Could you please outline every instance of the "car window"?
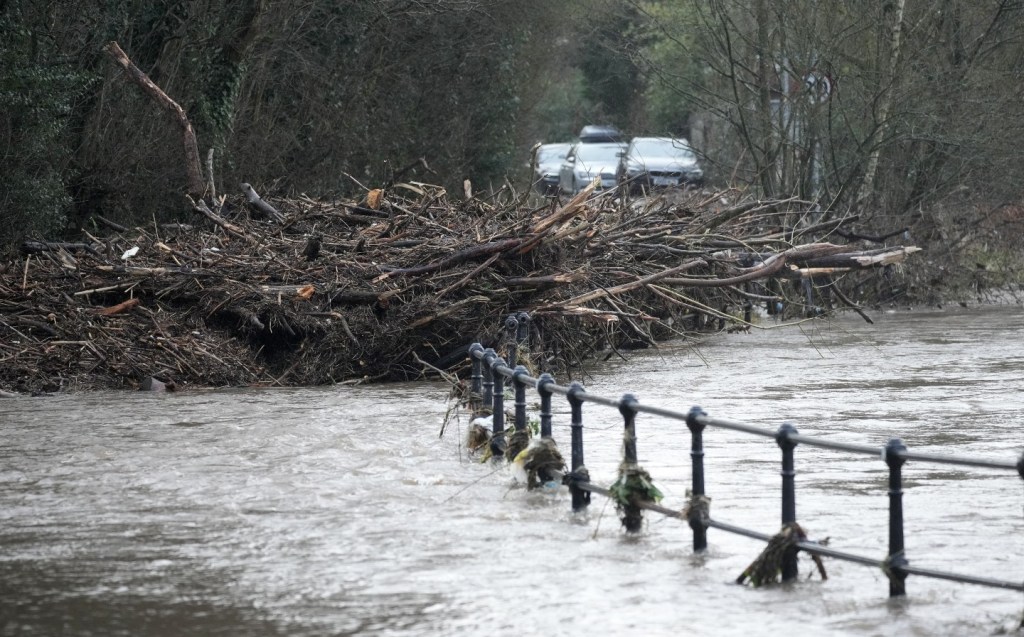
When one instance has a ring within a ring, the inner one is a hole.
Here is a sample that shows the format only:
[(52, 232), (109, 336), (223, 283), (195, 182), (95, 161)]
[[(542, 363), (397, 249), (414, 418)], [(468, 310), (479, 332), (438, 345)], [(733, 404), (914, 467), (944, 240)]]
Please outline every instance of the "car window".
[(557, 153), (549, 149), (547, 150), (542, 150), (538, 154), (538, 159), (543, 162), (544, 161), (549, 161), (556, 157)]
[(616, 162), (618, 158), (618, 153), (624, 148), (619, 145), (612, 145), (612, 146), (593, 144), (580, 145), (578, 152), (579, 161), (592, 162), (598, 162), (607, 161)]
[(566, 156), (568, 148), (563, 146), (543, 146), (538, 151), (538, 161), (544, 162), (548, 162), (561, 159)]
[(635, 140), (630, 154), (635, 156), (644, 157), (671, 157), (681, 159), (688, 161), (696, 161), (696, 156), (686, 143), (682, 140), (662, 139), (644, 139), (642, 140)]

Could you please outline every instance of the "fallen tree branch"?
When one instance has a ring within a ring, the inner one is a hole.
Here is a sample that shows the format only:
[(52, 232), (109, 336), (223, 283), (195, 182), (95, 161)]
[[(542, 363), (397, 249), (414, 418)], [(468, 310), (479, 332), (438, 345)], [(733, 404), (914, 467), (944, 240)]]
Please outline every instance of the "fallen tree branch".
[(239, 227), (230, 223), (209, 209), (205, 202), (200, 199), (193, 202), (190, 197), (194, 209), (212, 221), (231, 235), (251, 242), (255, 241), (250, 237)]
[(642, 278), (632, 282), (609, 288), (596, 290), (566, 300), (558, 305), (569, 306), (577, 305), (608, 296), (612, 296), (642, 287), (653, 282), (664, 279), (672, 274), (688, 270), (701, 265), (708, 265), (703, 259), (695, 259), (678, 266)]
[(836, 230), (835, 233), (840, 236), (849, 240), (862, 240), (877, 243), (883, 243), (888, 239), (902, 234), (909, 229), (904, 227), (882, 235), (867, 235), (850, 231), (844, 231)]
[(422, 266), (407, 268), (399, 268), (383, 274), (374, 279), (374, 284), (395, 276), (416, 275), (424, 274), (449, 268), (466, 261), (497, 253), (505, 252), (516, 248), (524, 243), (522, 239), (507, 239), (475, 245), (445, 258)]
[(280, 213), (275, 207), (268, 203), (260, 197), (249, 183), (241, 183), (240, 185), (250, 209), (256, 211), (257, 215), (267, 217), (279, 223), (285, 222), (285, 216)]
[(811, 257), (845, 250), (847, 246), (840, 246), (832, 244), (810, 244), (796, 247), (770, 257), (761, 264), (747, 269), (744, 273), (733, 277), (705, 279), (685, 278), (666, 278), (661, 282), (668, 285), (704, 288), (730, 286), (776, 275), (791, 260), (806, 259)]
[(558, 274), (533, 277), (512, 277), (506, 278), (503, 282), (506, 287), (540, 288), (574, 283), (582, 281), (586, 279), (586, 274), (582, 272), (574, 272), (572, 273)]
[(165, 110), (173, 117), (182, 128), (185, 165), (187, 183), (187, 194), (195, 198), (201, 198), (205, 191), (205, 185), (202, 177), (199, 151), (194, 130), (183, 109), (133, 63), (116, 42), (112, 41), (103, 47), (103, 51), (116, 63), (126, 71), (130, 79), (137, 84)]

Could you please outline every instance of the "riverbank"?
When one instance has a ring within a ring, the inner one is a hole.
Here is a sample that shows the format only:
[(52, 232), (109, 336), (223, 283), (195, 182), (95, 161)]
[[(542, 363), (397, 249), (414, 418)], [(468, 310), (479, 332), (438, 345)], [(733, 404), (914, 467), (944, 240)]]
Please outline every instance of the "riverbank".
[(196, 204), (194, 223), (129, 228), (98, 219), (78, 243), (26, 241), (21, 256), (0, 266), (0, 391), (45, 392), (103, 388), (139, 388), (149, 378), (171, 386), (316, 385), (416, 378), (431, 366), (447, 368), (464, 364), (465, 345), (473, 341), (498, 347), (506, 336), (501, 325), (510, 313), (529, 312), (531, 345), (541, 366), (560, 373), (581, 367), (597, 350), (650, 346), (661, 340), (717, 330), (750, 330), (756, 305), (793, 318), (890, 296), (906, 276), (897, 268), (917, 247), (842, 238), (858, 221), (858, 217), (824, 218), (810, 201), (745, 199), (731, 192), (696, 192), (629, 201), (585, 191), (573, 198), (530, 205), (528, 197), (506, 190), (493, 197), (454, 201), (442, 188), (421, 184), (401, 184), (386, 191), (373, 189), (360, 201), (261, 199), (247, 184), (242, 195)]

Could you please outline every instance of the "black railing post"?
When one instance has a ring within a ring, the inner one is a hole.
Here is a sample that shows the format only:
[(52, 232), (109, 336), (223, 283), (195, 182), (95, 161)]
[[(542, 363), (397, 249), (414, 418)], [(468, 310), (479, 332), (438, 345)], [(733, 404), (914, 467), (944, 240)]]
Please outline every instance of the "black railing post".
[[(623, 395), (619, 402), (619, 410), (623, 417), (624, 421), (623, 454), (623, 463), (625, 472), (636, 470), (638, 462), (635, 425), (638, 401), (634, 395), (628, 393)], [(643, 525), (643, 516), (642, 509), (633, 501), (623, 505), (621, 509), (623, 526), (627, 532), (634, 533), (639, 532)]]
[(499, 372), (499, 368), (505, 366), (505, 361), (499, 357), (495, 357), (492, 361), (490, 366), (494, 383), (492, 420), (493, 424), (490, 448), (494, 459), (503, 457), (507, 446), (507, 442), (504, 431), (504, 375)]
[(580, 382), (574, 382), (569, 386), (568, 398), (571, 409), (571, 470), (573, 478), (569, 484), (570, 491), (572, 498), (572, 508), (574, 512), (584, 509), (590, 503), (590, 492), (582, 490), (575, 482), (587, 475), (584, 464), (582, 407), (583, 401), (581, 395), (586, 392)]
[(505, 320), (504, 325), (507, 333), (506, 340), (508, 344), (508, 349), (507, 354), (508, 364), (514, 368), (518, 363), (517, 351), (518, 347), (516, 339), (519, 324), (515, 314), (510, 314)]
[(908, 449), (900, 438), (891, 438), (885, 447), (883, 457), (889, 469), (889, 553), (885, 563), (885, 570), (889, 580), (889, 597), (906, 596), (905, 581), (908, 574), (904, 569), (909, 563), (905, 556), (903, 508), (902, 501), (902, 476), (901, 469), (906, 460), (903, 454)]
[(688, 521), (693, 533), (693, 551), (703, 551), (707, 549), (707, 520), (704, 513), (696, 503), (702, 502), (705, 494), (702, 433), (705, 425), (697, 419), (707, 414), (695, 405), (688, 413), (686, 422), (691, 434), (691, 453), (692, 477), (691, 500)]
[(492, 369), (492, 364), (497, 355), (493, 348), (488, 348), (483, 352), (482, 367), (483, 378), (482, 387), (482, 402), (485, 407), (490, 406), (493, 402), (493, 393), (494, 377)]
[(517, 343), (521, 346), (528, 346), (529, 336), (529, 323), (531, 319), (530, 315), (525, 311), (523, 312), (519, 312), (516, 316), (518, 323), (518, 329), (516, 337)]
[(474, 411), (478, 408), (479, 403), (482, 399), (482, 364), (481, 357), (484, 349), (480, 343), (476, 342), (469, 347), (469, 354), (471, 361), (471, 384), (470, 388), (471, 396), (471, 404)]
[(512, 379), (514, 388), (515, 404), (514, 402), (515, 424), (516, 431), (525, 431), (527, 427), (526, 383), (523, 377), (528, 376), (528, 372), (524, 365), (518, 365), (514, 368)]
[(519, 331), (516, 335), (516, 340), (524, 344), (529, 337), (529, 312), (520, 312), (514, 316), (519, 323)]
[[(783, 527), (796, 523), (796, 504), (795, 483), (794, 450), (798, 443), (791, 440), (790, 436), (798, 433), (796, 428), (790, 423), (784, 423), (779, 429), (776, 435), (776, 441), (782, 451), (782, 523)], [(790, 581), (796, 579), (798, 575), (797, 548), (785, 551), (782, 563), (782, 581)]]
[(628, 393), (623, 395), (619, 402), (619, 410), (624, 419), (624, 462), (631, 465), (636, 465), (638, 461), (637, 457), (635, 425), (638, 401), (634, 395)]
[(539, 377), (537, 385), (537, 390), (541, 397), (540, 412), (540, 436), (550, 438), (552, 435), (552, 392), (547, 386), (550, 384), (554, 384), (555, 380), (550, 374), (544, 373)]

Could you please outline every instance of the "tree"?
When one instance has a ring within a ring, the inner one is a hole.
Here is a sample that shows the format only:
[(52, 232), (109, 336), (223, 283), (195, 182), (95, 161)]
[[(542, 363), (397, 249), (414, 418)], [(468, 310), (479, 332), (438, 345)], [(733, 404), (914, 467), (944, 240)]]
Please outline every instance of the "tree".
[(65, 222), (65, 213), (70, 203), (69, 187), (75, 176), (72, 155), (74, 146), (69, 131), (76, 102), (90, 84), (90, 76), (75, 68), (44, 34), (39, 26), (47, 22), (47, 11), (31, 3), (11, 0), (0, 7), (0, 29), (5, 35), (0, 41), (0, 170), (4, 176), (0, 183), (0, 244), (14, 244), (29, 235), (50, 235), (58, 231)]
[(645, 37), (639, 55), (648, 85), (647, 117), (664, 121), (674, 99), (678, 113), (692, 112), (703, 125), (694, 135), (717, 172), (766, 194), (791, 194), (820, 199), (836, 212), (859, 206), (870, 216), (880, 209), (905, 215), (968, 189), (982, 188), (996, 199), (1019, 196), (1020, 162), (1013, 160), (1006, 127), (1020, 135), (1020, 63), (1024, 54), (1024, 6), (1008, 0), (944, 0), (940, 4), (898, 2), (882, 4), (837, 0), (671, 2), (652, 0), (634, 3), (644, 18)]

